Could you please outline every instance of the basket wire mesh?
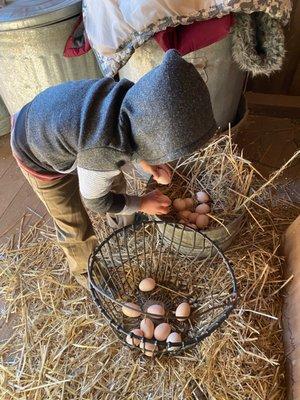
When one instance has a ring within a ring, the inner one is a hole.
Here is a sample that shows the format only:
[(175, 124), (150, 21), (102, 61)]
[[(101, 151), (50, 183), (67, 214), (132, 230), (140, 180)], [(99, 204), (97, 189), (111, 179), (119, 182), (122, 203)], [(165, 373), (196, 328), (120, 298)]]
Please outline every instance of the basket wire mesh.
[[(187, 226), (159, 221), (148, 221), (140, 224), (127, 226), (116, 231), (104, 240), (95, 250), (90, 258), (88, 271), (90, 288), (94, 302), (122, 342), (132, 348), (136, 348), (127, 343), (126, 339), (128, 335), (141, 343), (141, 348), (144, 353), (148, 342), (152, 344), (152, 355), (165, 353), (174, 354), (191, 347), (197, 344), (220, 326), (234, 308), (237, 298), (237, 286), (233, 270), (228, 260), (213, 242), (202, 233), (195, 231)], [(153, 321), (155, 326), (163, 322), (168, 322), (171, 326), (173, 332), (181, 333), (181, 341), (176, 343), (144, 338), (131, 332), (134, 328), (139, 328), (140, 322), (145, 316)], [(197, 235), (203, 235), (203, 246), (212, 246), (211, 257), (202, 258), (194, 252), (195, 248), (191, 247), (190, 253), (186, 253), (186, 248), (181, 253), (181, 245), (182, 239), (187, 232), (194, 235), (194, 245), (197, 240)], [(122, 306), (128, 302), (138, 304), (141, 309), (141, 316), (133, 318), (125, 316), (122, 312)], [(192, 311), (189, 317), (183, 320), (177, 320), (174, 311), (181, 302), (189, 302)], [(141, 280), (149, 277), (153, 278), (156, 282), (156, 288), (149, 292), (141, 292), (138, 287)], [(154, 304), (159, 304), (164, 306), (166, 313), (164, 317), (147, 312), (148, 307)], [(181, 240), (173, 243), (173, 236), (166, 241), (164, 235), (171, 228), (175, 231), (181, 228)]]

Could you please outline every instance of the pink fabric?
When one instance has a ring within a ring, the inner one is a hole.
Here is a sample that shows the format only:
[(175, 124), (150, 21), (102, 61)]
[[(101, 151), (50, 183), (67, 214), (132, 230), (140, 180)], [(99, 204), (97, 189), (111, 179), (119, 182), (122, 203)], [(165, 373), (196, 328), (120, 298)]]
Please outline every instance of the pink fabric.
[(221, 18), (215, 18), (203, 21), (198, 21), (188, 25), (180, 25), (176, 27), (169, 27), (165, 30), (154, 35), (156, 41), (164, 51), (171, 49), (175, 49), (179, 51), (181, 55), (184, 55), (212, 44), (226, 37), (230, 31), (231, 27), (234, 23), (234, 19), (232, 13)]
[(80, 15), (80, 16), (77, 20), (71, 35), (69, 37), (66, 43), (63, 55), (66, 57), (76, 57), (85, 54), (91, 50), (91, 47), (86, 34), (83, 23), (82, 15)]
[(38, 179), (44, 181), (51, 181), (64, 178), (67, 175), (65, 174), (57, 174), (43, 173), (39, 173), (31, 169), (25, 165), (17, 158), (15, 154), (13, 154), (14, 157), (18, 165), (22, 170), (26, 171), (29, 175), (33, 176)]

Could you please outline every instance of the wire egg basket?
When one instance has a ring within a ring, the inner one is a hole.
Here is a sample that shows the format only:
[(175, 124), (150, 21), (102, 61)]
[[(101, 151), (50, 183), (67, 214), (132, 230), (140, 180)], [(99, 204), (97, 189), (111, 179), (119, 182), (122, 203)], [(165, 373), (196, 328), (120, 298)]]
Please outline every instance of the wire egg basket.
[[(237, 298), (237, 288), (236, 281), (232, 267), (224, 255), (212, 241), (203, 234), (183, 225), (158, 221), (150, 221), (135, 225), (130, 225), (116, 231), (103, 241), (95, 250), (89, 259), (89, 284), (93, 299), (102, 314), (107, 320), (121, 341), (126, 345), (149, 356), (164, 354), (176, 354), (195, 345), (208, 336), (220, 326), (234, 308)], [(180, 227), (183, 236), (186, 231), (193, 232), (195, 244), (199, 234), (203, 237), (204, 247), (211, 246), (213, 256), (204, 259), (195, 254), (193, 246), (187, 255), (186, 248), (181, 253), (181, 243), (177, 240), (175, 244), (171, 240), (165, 241), (164, 234), (171, 229), (178, 231)], [(140, 334), (135, 334), (131, 330), (140, 328), (140, 323), (143, 318), (148, 318), (152, 320), (155, 326), (165, 321), (171, 326), (172, 332), (180, 333), (180, 341), (173, 342), (164, 340), (148, 339)], [(133, 303), (140, 307), (140, 316), (128, 317), (121, 311), (125, 303)], [(190, 315), (184, 319), (176, 317), (174, 312), (180, 303), (189, 303), (191, 311)], [(139, 283), (144, 279), (150, 277), (155, 280), (156, 286), (152, 291), (142, 292), (139, 288)], [(165, 317), (147, 312), (149, 306), (158, 304), (165, 308)]]

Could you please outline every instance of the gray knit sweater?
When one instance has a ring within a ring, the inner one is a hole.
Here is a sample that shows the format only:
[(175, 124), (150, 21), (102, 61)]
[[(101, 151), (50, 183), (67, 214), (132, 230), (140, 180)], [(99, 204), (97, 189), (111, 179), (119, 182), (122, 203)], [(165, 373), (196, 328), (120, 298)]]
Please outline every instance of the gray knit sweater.
[(111, 79), (72, 81), (48, 89), (41, 93), (22, 109), (17, 119), (13, 136), (11, 140), (13, 151), (23, 164), (40, 173), (47, 172), (78, 173), (81, 193), (87, 206), (97, 212), (121, 212), (135, 202), (130, 197), (110, 191), (112, 180), (120, 171), (120, 167), (130, 161), (146, 160), (151, 164), (159, 164), (169, 162), (196, 150), (212, 136), (216, 128), (207, 87), (193, 65), (187, 62), (173, 49), (165, 54), (162, 64), (155, 68), (134, 84), (126, 79), (116, 82)]

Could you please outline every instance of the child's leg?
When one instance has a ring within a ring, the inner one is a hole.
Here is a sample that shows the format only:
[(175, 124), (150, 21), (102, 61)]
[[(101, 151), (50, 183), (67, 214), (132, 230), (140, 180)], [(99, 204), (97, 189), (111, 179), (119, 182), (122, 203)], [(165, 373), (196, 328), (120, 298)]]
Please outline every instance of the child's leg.
[(35, 192), (46, 207), (54, 222), (56, 229), (58, 242), (66, 256), (69, 264), (71, 275), (72, 273), (78, 282), (86, 286), (86, 275), (81, 275), (87, 273), (88, 258), (97, 244), (97, 240), (93, 230), (91, 222), (80, 198), (78, 179), (76, 175), (67, 175), (63, 178), (52, 181), (45, 181), (38, 179), (22, 170), (23, 173)]

